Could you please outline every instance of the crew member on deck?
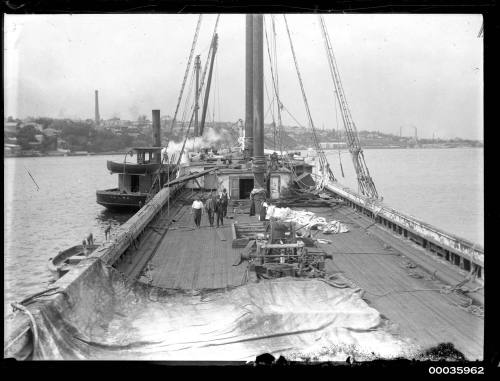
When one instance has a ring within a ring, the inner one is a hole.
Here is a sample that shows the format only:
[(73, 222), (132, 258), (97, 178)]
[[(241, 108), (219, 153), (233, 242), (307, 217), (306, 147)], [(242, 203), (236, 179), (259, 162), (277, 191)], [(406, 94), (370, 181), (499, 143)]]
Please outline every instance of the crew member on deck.
[(203, 204), (199, 198), (198, 196), (193, 203), (192, 206), (192, 212), (190, 213), (194, 214), (194, 221), (197, 228), (200, 228), (201, 217), (203, 208)]
[(250, 193), (250, 205), (249, 214), (250, 216), (254, 216), (255, 214), (255, 205), (254, 194), (252, 193)]
[(105, 240), (107, 241), (110, 236), (111, 236), (110, 233), (112, 225), (110, 221), (109, 223), (110, 224), (106, 227), (104, 233), (105, 231)]
[(93, 245), (94, 243), (94, 241), (92, 233), (89, 233), (86, 239), (88, 245)]
[(214, 220), (215, 204), (213, 193), (212, 191), (211, 191), (209, 196), (205, 203), (205, 209), (207, 213), (208, 218), (210, 225), (210, 227), (213, 227)]
[(266, 221), (267, 209), (269, 205), (267, 201), (263, 203), (260, 210), (259, 220), (262, 221)]
[(227, 217), (227, 211), (228, 201), (229, 197), (225, 188), (224, 188), (219, 198), (221, 202), (223, 210), (223, 217)]
[(222, 227), (223, 226), (224, 208), (224, 207), (222, 203), (222, 199), (218, 198), (215, 205), (215, 211), (217, 222), (217, 227), (219, 227), (219, 223)]
[(278, 156), (276, 152), (275, 151), (270, 155), (271, 165), (271, 169), (273, 170), (277, 170), (278, 168)]

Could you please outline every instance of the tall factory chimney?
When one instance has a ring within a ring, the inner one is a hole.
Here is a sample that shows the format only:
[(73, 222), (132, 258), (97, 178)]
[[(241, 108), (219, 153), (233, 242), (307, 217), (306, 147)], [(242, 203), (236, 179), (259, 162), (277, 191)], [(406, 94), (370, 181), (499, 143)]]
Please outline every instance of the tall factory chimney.
[(98, 94), (98, 90), (95, 90), (95, 123), (97, 126), (100, 125), (100, 118), (99, 109)]

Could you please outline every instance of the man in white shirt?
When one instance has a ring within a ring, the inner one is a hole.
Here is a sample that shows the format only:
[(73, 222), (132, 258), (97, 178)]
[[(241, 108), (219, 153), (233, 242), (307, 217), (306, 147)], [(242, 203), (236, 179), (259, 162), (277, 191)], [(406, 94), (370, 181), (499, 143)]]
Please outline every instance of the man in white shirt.
[(203, 204), (199, 198), (200, 197), (196, 198), (192, 205), (192, 212), (190, 213), (194, 214), (194, 221), (197, 228), (200, 228), (201, 216), (203, 208)]

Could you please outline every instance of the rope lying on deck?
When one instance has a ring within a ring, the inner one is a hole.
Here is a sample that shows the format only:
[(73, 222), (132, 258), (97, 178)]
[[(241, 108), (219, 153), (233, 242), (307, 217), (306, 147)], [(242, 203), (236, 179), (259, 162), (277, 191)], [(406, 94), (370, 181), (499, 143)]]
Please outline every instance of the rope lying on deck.
[(30, 321), (31, 330), (33, 334), (33, 351), (35, 351), (38, 346), (38, 328), (35, 320), (31, 312), (25, 307), (19, 303), (11, 303), (11, 307), (12, 306), (14, 311), (19, 310), (26, 314), (29, 317)]

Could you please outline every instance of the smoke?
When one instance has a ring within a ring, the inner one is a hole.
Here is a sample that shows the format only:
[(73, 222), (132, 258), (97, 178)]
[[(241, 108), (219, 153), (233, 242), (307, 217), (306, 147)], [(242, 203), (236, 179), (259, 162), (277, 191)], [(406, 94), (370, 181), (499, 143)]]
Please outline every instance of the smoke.
[[(217, 132), (212, 128), (208, 128), (201, 137), (196, 137), (188, 138), (184, 147), (183, 162), (187, 159), (186, 152), (196, 152), (203, 148), (209, 148), (215, 145), (215, 144), (224, 140), (222, 135)], [(166, 151), (170, 160), (178, 158), (183, 146), (184, 141), (182, 140), (178, 142), (173, 141), (169, 142), (168, 147)], [(165, 150), (161, 151), (164, 155)]]
[(140, 114), (139, 109), (137, 105), (134, 104), (130, 107), (129, 107), (128, 111), (131, 118), (131, 120), (137, 120)]

